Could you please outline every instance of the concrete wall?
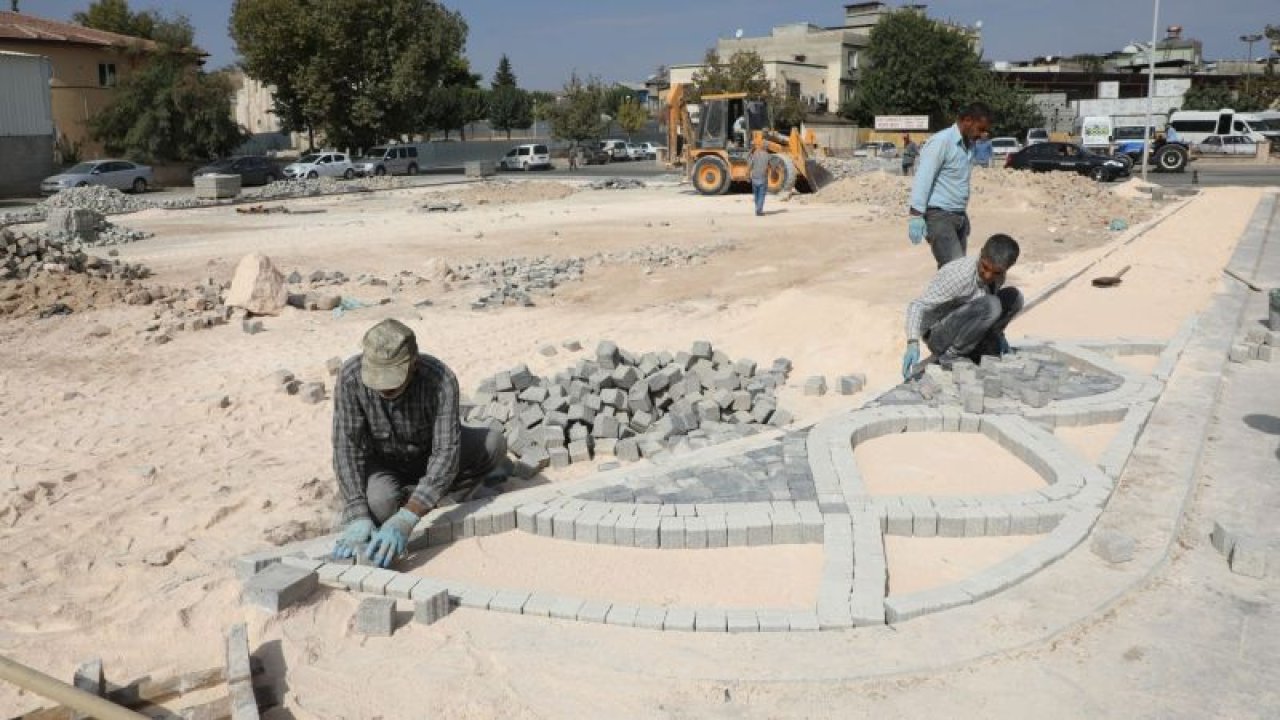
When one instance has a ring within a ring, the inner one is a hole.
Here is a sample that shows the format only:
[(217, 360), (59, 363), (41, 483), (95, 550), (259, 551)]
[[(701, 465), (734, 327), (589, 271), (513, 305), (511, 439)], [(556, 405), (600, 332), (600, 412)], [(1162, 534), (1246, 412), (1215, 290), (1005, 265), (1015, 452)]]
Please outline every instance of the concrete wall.
[(38, 195), (40, 180), (54, 174), (53, 153), (53, 138), (50, 134), (41, 136), (0, 136), (0, 157), (4, 158), (3, 166), (0, 170), (0, 196), (22, 196), (29, 197)]

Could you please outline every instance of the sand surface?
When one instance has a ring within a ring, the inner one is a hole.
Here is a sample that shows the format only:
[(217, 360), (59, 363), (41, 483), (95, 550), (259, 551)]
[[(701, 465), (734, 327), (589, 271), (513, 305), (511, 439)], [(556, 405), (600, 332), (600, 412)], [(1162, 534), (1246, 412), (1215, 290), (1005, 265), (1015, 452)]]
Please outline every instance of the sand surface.
[[(539, 374), (569, 365), (582, 354), (538, 355), (540, 345), (576, 338), (590, 351), (602, 337), (634, 350), (680, 350), (703, 338), (735, 357), (792, 358), (796, 368), (779, 401), (804, 422), (859, 405), (867, 397), (802, 397), (804, 377), (865, 371), (872, 389), (897, 381), (904, 307), (934, 273), (928, 249), (908, 245), (902, 217), (876, 214), (860, 202), (769, 203), (772, 215), (753, 217), (748, 196), (698, 197), (677, 186), (612, 193), (541, 188), (529, 202), (511, 202), (504, 186), (461, 212), (424, 214), (417, 207), (442, 192), (410, 190), (288, 202), (289, 207), (327, 211), (308, 215), (242, 216), (227, 208), (172, 212), (154, 210), (112, 218), (117, 224), (157, 233), (155, 238), (118, 248), (122, 260), (145, 263), (169, 287), (229, 278), (238, 259), (252, 251), (271, 255), (283, 271), (341, 270), (354, 280), (337, 291), (376, 305), (342, 315), (287, 310), (254, 336), (232, 326), (179, 334), (165, 346), (145, 342), (156, 308), (115, 304), (42, 321), (29, 316), (0, 319), (0, 525), (0, 652), (66, 679), (81, 661), (102, 656), (113, 682), (219, 666), (224, 628), (247, 617), (254, 640), (291, 659), (289, 709), (299, 717), (368, 717), (373, 699), (385, 717), (412, 717), (426, 693), (446, 717), (530, 717), (529, 694), (584, 692), (583, 716), (611, 693), (570, 686), (520, 687), (521, 662), (556, 663), (555, 657), (529, 657), (518, 633), (528, 619), (462, 619), (457, 622), (501, 623), (515, 634), (495, 646), (469, 630), (436, 634), (416, 627), (394, 639), (395, 652), (345, 631), (353, 601), (332, 592), (281, 618), (266, 619), (240, 606), (230, 560), (246, 552), (329, 531), (333, 516), (329, 403), (310, 405), (276, 390), (269, 376), (284, 366), (304, 380), (328, 380), (323, 362), (355, 352), (364, 329), (384, 317), (400, 317), (419, 332), (421, 346), (453, 366), (465, 391), (485, 376), (525, 361)], [(1219, 286), (1221, 268), (1260, 194), (1257, 190), (1209, 189), (1169, 220), (1110, 257), (1099, 272), (1133, 264), (1123, 286), (1103, 293), (1077, 282), (1014, 323), (1012, 334), (1170, 336)], [(734, 247), (694, 266), (668, 267), (621, 263), (598, 266), (533, 307), (474, 313), (468, 304), (486, 288), (437, 282), (401, 287), (360, 284), (362, 272), (385, 279), (450, 263), (521, 256), (567, 257), (669, 244), (687, 248), (723, 241)], [(1094, 235), (1092, 217), (1081, 217), (1080, 232), (1065, 232), (1051, 195), (1020, 205), (1013, 190), (994, 189), (975, 215), (975, 239), (999, 230), (1024, 240), (1023, 258), (1009, 279), (1032, 294), (1101, 256), (1135, 232)], [(755, 557), (792, 558), (801, 566), (783, 577), (810, 577), (811, 548), (709, 553), (726, 594), (706, 583), (705, 593), (745, 603), (799, 598), (813, 588), (779, 590), (776, 577), (760, 578)], [(567, 553), (578, 553), (599, 587), (645, 591), (632, 563), (595, 559), (596, 548), (547, 546), (545, 576), (568, 575)], [(394, 674), (399, 656), (428, 656), (439, 642), (451, 645), (470, 675), (463, 683), (420, 662), (414, 678)], [(392, 674), (397, 690), (339, 695), (330, 689), (342, 666)], [(936, 461), (981, 469), (990, 457), (977, 436), (954, 436), (967, 442)], [(884, 455), (870, 482), (904, 482), (894, 463), (943, 446), (933, 443)], [(588, 636), (606, 654), (627, 646), (627, 633), (569, 627), (566, 642)], [(15, 714), (43, 703), (9, 685), (0, 685), (0, 708)], [(666, 714), (622, 699), (621, 716)], [(645, 571), (679, 577), (675, 554)], [(684, 651), (653, 657), (654, 666), (678, 667)], [(464, 546), (440, 556), (440, 566), (466, 555), (481, 552)], [(945, 479), (980, 492), (976, 474)], [(524, 572), (508, 559), (492, 575)], [(539, 542), (514, 536), (489, 542)], [(535, 482), (566, 480), (551, 472)]]
[(1054, 435), (1065, 444), (1080, 453), (1085, 459), (1097, 462), (1105, 452), (1121, 426), (1120, 422), (1071, 427), (1062, 426), (1054, 429)]
[(1140, 355), (1122, 355), (1115, 358), (1118, 363), (1128, 368), (1144, 374), (1151, 374), (1155, 369), (1159, 363), (1160, 357), (1157, 355), (1145, 354), (1147, 355), (1138, 354)]
[(885, 535), (885, 547), (889, 578), (889, 595), (900, 595), (942, 586), (957, 582), (1006, 559), (1044, 539), (1042, 536), (1022, 536), (963, 538), (948, 538), (944, 537), (922, 538)]
[(1034, 470), (985, 436), (980, 434), (929, 432), (884, 436), (856, 446), (854, 454), (869, 495), (1000, 495), (1033, 491), (1047, 484)]
[(538, 591), (581, 598), (650, 605), (697, 607), (769, 607), (806, 608), (814, 604), (822, 565), (822, 546), (817, 544), (684, 550), (649, 550), (572, 542), (519, 533), (463, 540), (435, 550), (405, 567), (434, 578), (465, 581), (486, 587)]

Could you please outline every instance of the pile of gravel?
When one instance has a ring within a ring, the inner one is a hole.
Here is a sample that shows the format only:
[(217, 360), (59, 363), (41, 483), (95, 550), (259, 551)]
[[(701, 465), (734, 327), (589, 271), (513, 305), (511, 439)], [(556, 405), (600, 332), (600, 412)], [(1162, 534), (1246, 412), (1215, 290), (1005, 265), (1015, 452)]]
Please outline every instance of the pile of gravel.
[(588, 183), (586, 187), (592, 190), (618, 190), (641, 189), (645, 188), (646, 184), (642, 181), (636, 179), (626, 178), (608, 178)]
[[(782, 427), (793, 421), (789, 412), (779, 409), (774, 390), (784, 384), (792, 366), (789, 360), (779, 357), (767, 371), (758, 369), (754, 360), (734, 360), (705, 341), (695, 342), (688, 352), (631, 353), (606, 340), (599, 343), (593, 361), (585, 359), (551, 377), (536, 376), (523, 364), (484, 380), (466, 405), (466, 418), (473, 423), (486, 423), (504, 432), (520, 473), (528, 477), (549, 466), (556, 468), (605, 456), (630, 461), (698, 448), (761, 431), (765, 426)], [(564, 346), (572, 351), (582, 347), (575, 341)], [(554, 346), (546, 346), (542, 354), (555, 354)]]
[(42, 233), (31, 235), (16, 233), (6, 228), (0, 228), (0, 280), (31, 278), (41, 273), (58, 274), (82, 274), (97, 278), (129, 280), (147, 278), (150, 274), (149, 269), (140, 264), (131, 264), (112, 259), (106, 259), (86, 254), (78, 241), (46, 236)]
[(277, 181), (256, 189), (243, 191), (241, 197), (245, 199), (270, 200), (383, 190), (403, 187), (402, 179), (392, 176), (357, 178), (348, 180), (325, 177), (310, 179)]
[(871, 157), (853, 157), (849, 158), (835, 157), (810, 158), (810, 163), (816, 163), (818, 167), (822, 169), (828, 177), (824, 178), (826, 182), (839, 180), (869, 173), (877, 172), (893, 165), (890, 161)]
[(53, 208), (77, 208), (91, 210), (105, 215), (126, 213), (155, 208), (154, 204), (137, 196), (125, 194), (116, 189), (102, 186), (89, 185), (83, 187), (69, 188), (61, 191), (44, 200), (41, 204), (46, 211)]

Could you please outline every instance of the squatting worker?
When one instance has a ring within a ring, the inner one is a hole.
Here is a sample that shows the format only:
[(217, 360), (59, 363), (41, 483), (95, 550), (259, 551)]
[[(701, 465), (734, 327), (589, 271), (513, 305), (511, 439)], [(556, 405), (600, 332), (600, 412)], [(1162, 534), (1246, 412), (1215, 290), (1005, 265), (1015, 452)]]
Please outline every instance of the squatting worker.
[(748, 158), (749, 171), (752, 188), (756, 215), (761, 217), (764, 213), (764, 207), (767, 190), (768, 170), (770, 155), (764, 147), (763, 139), (757, 136), (753, 142), (753, 146)]
[(921, 151), (910, 198), (909, 219), (909, 238), (912, 244), (918, 244), (927, 237), (938, 268), (966, 254), (970, 225), (967, 212), (975, 140), (990, 129), (991, 111), (984, 103), (974, 103), (961, 111), (955, 124), (930, 138)]
[(419, 352), (413, 330), (392, 318), (374, 325), (363, 337), (362, 353), (344, 362), (336, 382), (333, 427), (333, 461), (342, 503), (342, 531), (334, 550), (335, 558), (352, 557), (358, 546), (368, 543), (367, 556), (384, 568), (405, 550), (414, 525), (449, 493), (461, 500), (507, 471), (505, 436), (493, 429), (465, 427), (460, 423), (458, 382), (450, 369), (433, 356)]
[(906, 315), (907, 346), (902, 363), (903, 379), (910, 378), (920, 358), (919, 341), (923, 339), (941, 367), (949, 370), (958, 358), (967, 358), (978, 364), (983, 356), (1000, 356), (1010, 351), (1003, 332), (1023, 305), (1022, 295), (1017, 289), (1003, 287), (1007, 271), (1016, 263), (1020, 252), (1019, 244), (1008, 235), (996, 234), (988, 239), (977, 258), (963, 257), (947, 264), (939, 270), (922, 295), (909, 304)]

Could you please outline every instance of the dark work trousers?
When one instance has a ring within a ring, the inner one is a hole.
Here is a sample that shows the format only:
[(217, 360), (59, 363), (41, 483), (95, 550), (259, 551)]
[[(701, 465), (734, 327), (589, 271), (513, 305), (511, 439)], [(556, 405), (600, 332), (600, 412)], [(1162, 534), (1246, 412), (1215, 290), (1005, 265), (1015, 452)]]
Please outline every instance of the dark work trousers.
[(1022, 294), (1015, 288), (1003, 288), (994, 295), (986, 295), (966, 303), (935, 322), (925, 333), (925, 340), (931, 352), (936, 356), (940, 356), (950, 350), (953, 357), (967, 357), (977, 364), (983, 355), (996, 356), (1000, 355), (1000, 342), (1007, 327), (1015, 315), (1023, 308)]
[[(488, 427), (474, 427), (462, 424), (459, 474), (446, 493), (461, 501), (478, 486), (485, 476), (496, 468), (506, 454), (506, 442), (503, 433)], [(394, 466), (373, 460), (369, 463), (366, 490), (367, 502), (374, 520), (379, 526), (398, 511), (407, 501), (425, 472), (427, 462), (425, 457), (422, 462), (409, 466)]]
[(970, 223), (966, 213), (958, 213), (935, 208), (928, 208), (924, 215), (927, 225), (927, 238), (930, 244), (932, 253), (939, 268), (951, 261), (965, 256), (967, 249), (967, 242), (970, 231)]

